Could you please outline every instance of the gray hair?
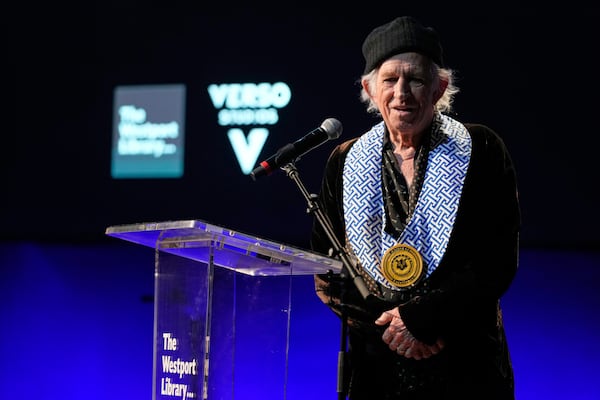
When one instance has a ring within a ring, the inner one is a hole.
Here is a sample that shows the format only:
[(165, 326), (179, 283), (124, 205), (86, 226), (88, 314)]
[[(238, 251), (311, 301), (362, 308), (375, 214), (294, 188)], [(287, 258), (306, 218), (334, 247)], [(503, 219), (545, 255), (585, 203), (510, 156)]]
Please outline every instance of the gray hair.
[[(442, 68), (432, 62), (432, 76), (436, 76), (440, 79), (448, 82), (445, 92), (435, 105), (436, 112), (444, 113), (448, 113), (452, 112), (452, 107), (455, 95), (459, 92), (459, 88), (455, 84), (455, 74), (452, 69)], [(375, 103), (371, 98), (364, 88), (361, 88), (360, 99), (367, 107), (367, 112), (377, 115), (381, 114)], [(376, 79), (379, 68), (375, 68), (369, 73), (362, 75), (359, 82), (365, 79), (369, 82), (369, 87), (373, 90), (376, 86)]]

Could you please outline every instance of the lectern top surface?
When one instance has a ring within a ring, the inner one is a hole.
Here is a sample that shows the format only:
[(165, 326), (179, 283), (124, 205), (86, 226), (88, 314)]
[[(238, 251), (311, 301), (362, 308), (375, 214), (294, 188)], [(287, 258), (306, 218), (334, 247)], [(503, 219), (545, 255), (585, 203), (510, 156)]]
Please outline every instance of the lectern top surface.
[(342, 265), (341, 261), (320, 255), (311, 251), (261, 238), (195, 219), (191, 220), (156, 222), (147, 222), (112, 226), (105, 229), (107, 235), (205, 263), (212, 262), (216, 265), (251, 275), (267, 276), (272, 275), (301, 275), (331, 272), (340, 273)]

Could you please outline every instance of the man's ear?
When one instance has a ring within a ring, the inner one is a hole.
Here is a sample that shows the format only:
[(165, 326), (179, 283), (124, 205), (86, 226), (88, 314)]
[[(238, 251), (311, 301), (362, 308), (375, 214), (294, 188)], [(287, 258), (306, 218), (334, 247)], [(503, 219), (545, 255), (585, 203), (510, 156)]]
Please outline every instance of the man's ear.
[(371, 96), (371, 91), (369, 85), (369, 80), (367, 79), (362, 79), (361, 81), (361, 85), (362, 87), (366, 92), (369, 96), (371, 98), (373, 98), (372, 94)]
[(433, 100), (433, 104), (436, 104), (443, 95), (448, 85), (448, 81), (440, 79), (439, 82), (438, 88), (434, 94)]

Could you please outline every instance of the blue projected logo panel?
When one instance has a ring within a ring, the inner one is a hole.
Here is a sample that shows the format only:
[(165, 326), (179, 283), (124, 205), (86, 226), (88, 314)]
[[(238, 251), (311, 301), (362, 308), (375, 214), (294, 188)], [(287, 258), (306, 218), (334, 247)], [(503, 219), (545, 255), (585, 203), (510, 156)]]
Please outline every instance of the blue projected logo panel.
[(184, 175), (184, 134), (186, 85), (179, 84), (165, 85), (121, 86), (114, 89), (113, 141), (111, 168), (111, 174), (113, 178), (178, 178)]

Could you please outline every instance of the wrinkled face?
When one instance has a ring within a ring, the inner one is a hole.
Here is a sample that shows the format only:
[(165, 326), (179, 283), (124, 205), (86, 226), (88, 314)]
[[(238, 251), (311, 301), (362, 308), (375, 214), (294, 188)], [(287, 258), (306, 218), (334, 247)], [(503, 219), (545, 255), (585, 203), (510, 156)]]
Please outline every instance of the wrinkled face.
[(367, 90), (378, 107), (386, 124), (392, 135), (408, 135), (415, 136), (427, 129), (433, 118), (435, 102), (440, 98), (446, 85), (436, 76), (432, 75), (432, 65), (428, 58), (420, 54), (412, 52), (397, 55), (387, 60), (380, 66), (376, 80), (376, 87)]

